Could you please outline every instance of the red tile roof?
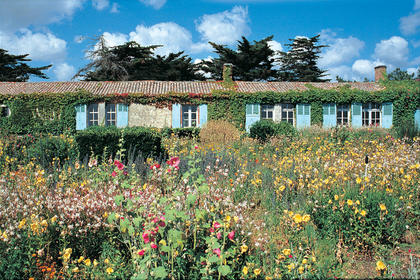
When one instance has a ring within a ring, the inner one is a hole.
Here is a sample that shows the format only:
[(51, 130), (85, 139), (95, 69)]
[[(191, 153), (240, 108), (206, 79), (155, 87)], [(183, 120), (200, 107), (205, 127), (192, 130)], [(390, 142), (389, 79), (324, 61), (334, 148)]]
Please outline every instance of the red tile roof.
[[(13, 95), (23, 93), (27, 94), (34, 93), (61, 93), (74, 92), (81, 89), (85, 90), (93, 94), (104, 95), (119, 93), (141, 93), (151, 95), (157, 95), (171, 92), (180, 93), (187, 93), (206, 94), (210, 93), (214, 90), (221, 90), (225, 89), (219, 82), (211, 81), (199, 81), (195, 82), (187, 81), (132, 81), (102, 82), (94, 82), (79, 81), (75, 82), (0, 82), (0, 94), (4, 94)], [(315, 83), (293, 82), (252, 82), (236, 81), (236, 91), (243, 93), (251, 93), (268, 91), (281, 92), (285, 92), (289, 90), (299, 90), (303, 91), (308, 89), (305, 85), (311, 85), (318, 88), (325, 89), (333, 89), (348, 84), (351, 88), (369, 91), (377, 91), (384, 88), (378, 84), (370, 82), (358, 83)]]

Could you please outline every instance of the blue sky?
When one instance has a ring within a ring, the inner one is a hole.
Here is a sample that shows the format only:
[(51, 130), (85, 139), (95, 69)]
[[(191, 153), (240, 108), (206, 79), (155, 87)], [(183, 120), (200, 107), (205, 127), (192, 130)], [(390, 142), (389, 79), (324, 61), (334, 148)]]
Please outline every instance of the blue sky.
[[(132, 40), (144, 45), (160, 44), (165, 46), (156, 51), (161, 55), (182, 50), (196, 61), (214, 56), (208, 41), (224, 44), (235, 48), (237, 40), (244, 36), (250, 40), (259, 40), (274, 34), (271, 45), (274, 50), (287, 50), (288, 39), (298, 36), (311, 37), (321, 33), (321, 43), (330, 45), (322, 54), (319, 65), (322, 69), (327, 69), (332, 79), (337, 75), (349, 80), (361, 80), (365, 77), (373, 80), (374, 66), (381, 64), (387, 65), (389, 71), (399, 67), (410, 72), (417, 71), (420, 64), (420, 0), (224, 0), (21, 0), (0, 0), (0, 47), (14, 54), (30, 53), (31, 66), (54, 64), (47, 72), (50, 81), (68, 81), (76, 71), (89, 62), (85, 56), (85, 51), (93, 47), (91, 37), (103, 35), (111, 47)], [(30, 81), (40, 81), (36, 77)]]

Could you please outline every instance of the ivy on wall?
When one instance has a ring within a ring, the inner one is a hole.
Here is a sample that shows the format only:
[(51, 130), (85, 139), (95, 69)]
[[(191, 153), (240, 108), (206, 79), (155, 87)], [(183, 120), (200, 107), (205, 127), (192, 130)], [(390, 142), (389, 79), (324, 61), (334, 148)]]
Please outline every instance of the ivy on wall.
[(221, 91), (215, 91), (210, 94), (172, 93), (157, 95), (148, 95), (140, 93), (132, 94), (94, 95), (84, 91), (69, 93), (28, 94), (10, 95), (0, 95), (0, 104), (6, 104), (11, 110), (10, 117), (0, 119), (0, 129), (7, 133), (23, 134), (28, 133), (50, 133), (57, 134), (66, 132), (75, 133), (75, 114), (74, 106), (78, 104), (86, 104), (98, 102), (108, 102), (149, 104), (161, 108), (171, 108), (173, 103), (190, 104), (208, 103), (208, 118), (214, 120), (221, 119), (231, 121), (239, 128), (244, 129), (245, 123), (245, 104), (307, 103), (311, 103), (311, 124), (322, 124), (322, 103), (348, 104), (355, 102), (367, 103), (372, 102), (376, 103), (393, 102), (393, 126), (404, 125), (414, 122), (414, 112), (420, 105), (420, 83), (415, 81), (391, 82), (383, 82), (384, 89), (379, 91), (371, 92), (361, 90), (351, 89), (349, 85), (329, 90), (321, 89), (308, 85), (308, 89), (304, 91), (239, 93), (234, 86)]

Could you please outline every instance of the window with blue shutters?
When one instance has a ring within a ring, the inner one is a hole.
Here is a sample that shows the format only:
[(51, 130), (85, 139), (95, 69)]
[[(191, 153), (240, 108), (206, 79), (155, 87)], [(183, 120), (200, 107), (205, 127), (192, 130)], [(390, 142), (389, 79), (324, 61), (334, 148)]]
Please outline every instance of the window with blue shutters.
[(246, 118), (245, 127), (247, 132), (249, 132), (250, 127), (255, 123), (260, 120), (260, 104), (246, 104)]
[(420, 129), (420, 108), (416, 108), (418, 109), (416, 110), (414, 115), (415, 125), (419, 131)]
[(351, 107), (351, 121), (352, 127), (357, 128), (363, 127), (362, 126), (362, 103), (353, 103)]
[[(107, 104), (103, 104), (93, 103), (94, 104), (84, 105), (85, 104), (75, 106), (76, 114), (76, 130), (82, 130), (87, 128), (87, 127), (100, 125), (111, 126), (124, 127), (128, 126), (128, 105), (124, 104), (115, 104), (111, 103)], [(101, 113), (105, 118), (105, 122), (103, 124), (103, 119), (100, 124), (100, 117)]]
[(334, 127), (337, 125), (336, 106), (334, 103), (329, 103), (331, 104), (323, 104), (323, 126), (328, 128), (333, 127)]
[(297, 104), (296, 107), (297, 114), (296, 121), (296, 127), (299, 128), (303, 128), (308, 127), (311, 125), (310, 112), (310, 104)]
[(382, 127), (385, 128), (390, 128), (392, 127), (393, 111), (393, 105), (391, 102), (387, 102), (382, 104)]
[(126, 104), (117, 104), (116, 117), (116, 126), (120, 128), (129, 126), (128, 125), (128, 105)]

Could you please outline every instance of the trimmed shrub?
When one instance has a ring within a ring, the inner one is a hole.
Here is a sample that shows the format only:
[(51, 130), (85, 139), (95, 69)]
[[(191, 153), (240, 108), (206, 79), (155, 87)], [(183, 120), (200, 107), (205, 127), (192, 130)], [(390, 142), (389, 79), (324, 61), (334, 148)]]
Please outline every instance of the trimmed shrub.
[(173, 136), (177, 136), (179, 138), (186, 138), (191, 139), (198, 138), (200, 133), (200, 128), (165, 128), (161, 130), (162, 137), (167, 138), (171, 137), (173, 134)]
[[(114, 158), (117, 153), (121, 148), (132, 154), (156, 157), (164, 153), (161, 142), (161, 137), (157, 131), (150, 128), (140, 127), (136, 127), (123, 129), (119, 129), (115, 127), (98, 127), (92, 127), (77, 133), (75, 138), (79, 148), (79, 154), (81, 159), (92, 154), (100, 158), (103, 156), (111, 156)], [(121, 137), (122, 139), (122, 146), (119, 145)]]
[(295, 128), (290, 124), (288, 122), (284, 122), (276, 123), (270, 120), (261, 120), (252, 125), (250, 129), (250, 137), (258, 140), (262, 142), (266, 141), (270, 138), (274, 136), (282, 135), (289, 136), (294, 136), (297, 132)]
[(241, 135), (240, 131), (231, 123), (227, 121), (221, 120), (211, 120), (206, 124), (204, 128), (201, 129), (200, 134), (200, 141), (203, 143), (226, 144), (232, 143), (239, 140)]

